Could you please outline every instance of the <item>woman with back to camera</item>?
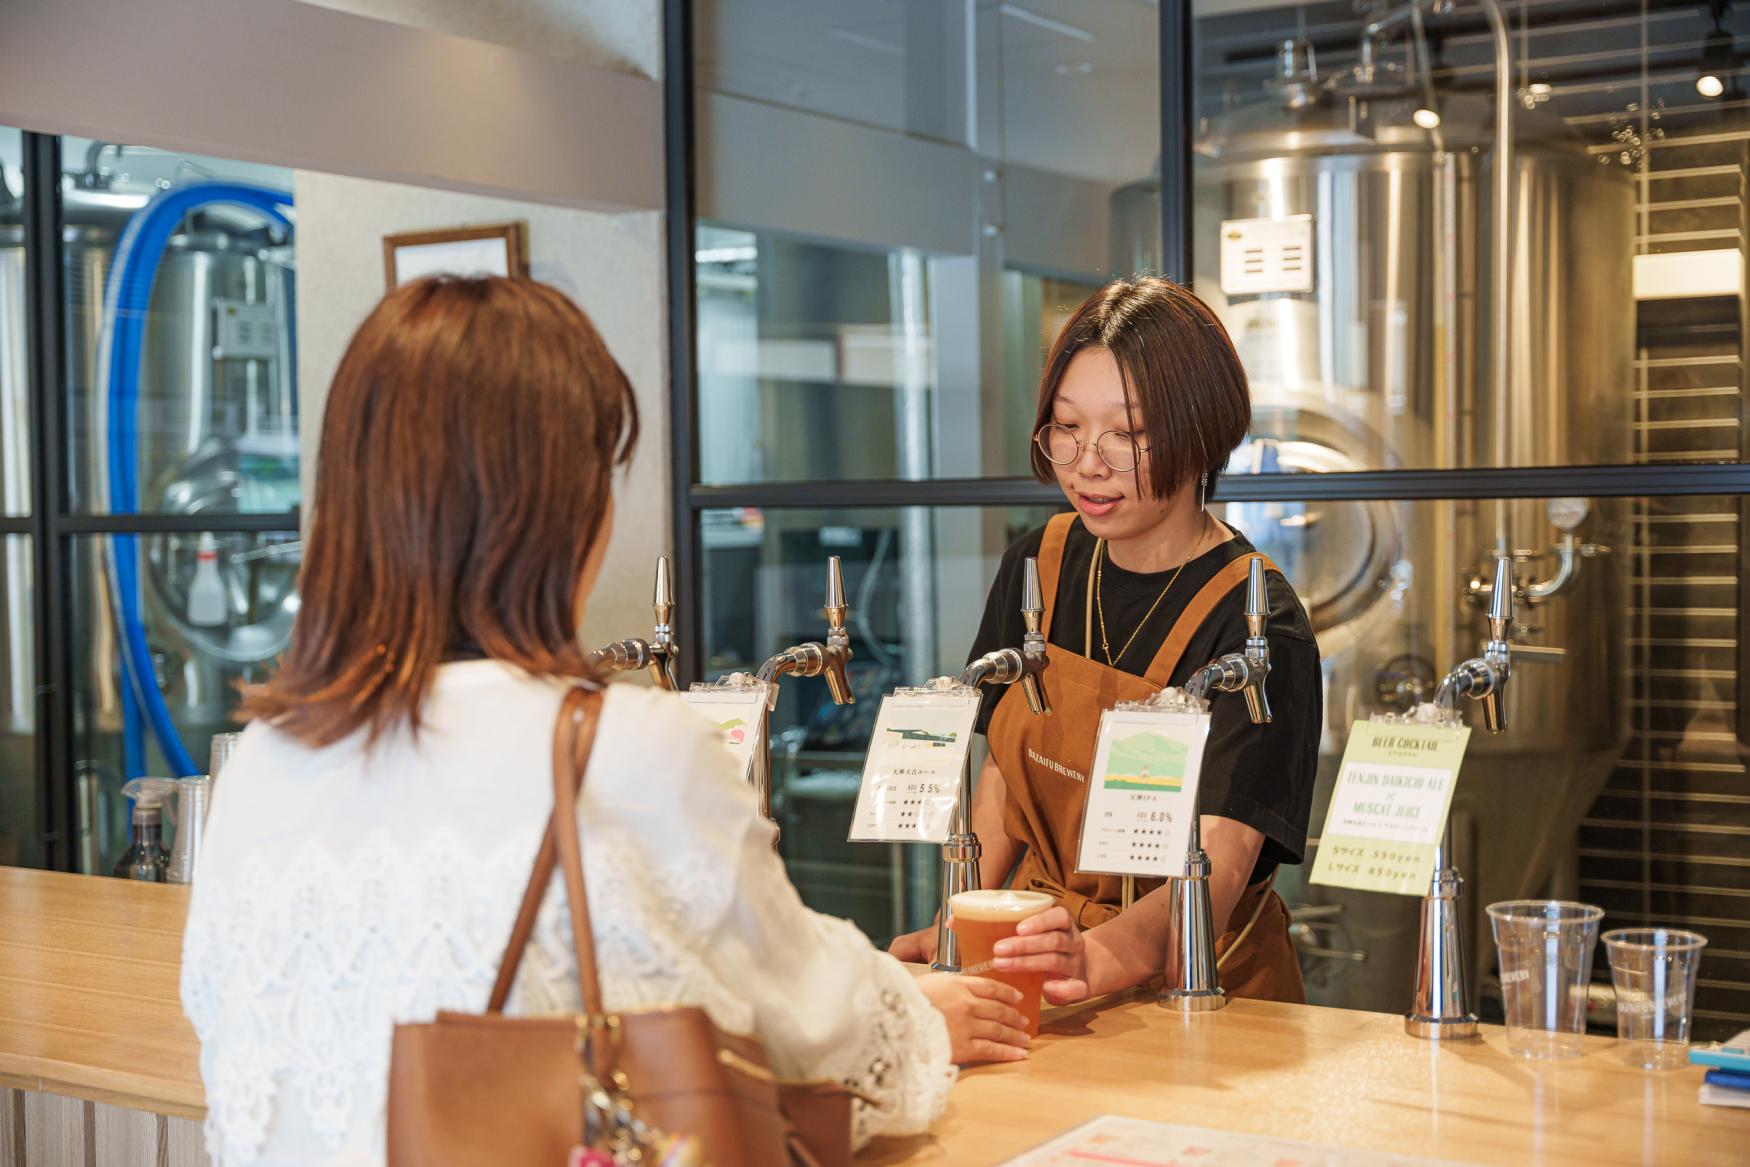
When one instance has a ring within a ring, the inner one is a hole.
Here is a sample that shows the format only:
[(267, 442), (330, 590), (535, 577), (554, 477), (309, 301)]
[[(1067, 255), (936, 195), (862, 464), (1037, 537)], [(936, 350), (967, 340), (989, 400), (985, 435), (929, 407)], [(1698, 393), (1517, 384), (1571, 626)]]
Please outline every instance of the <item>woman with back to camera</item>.
[[(638, 428), (630, 386), (585, 315), (555, 289), (522, 280), (437, 278), (394, 290), (363, 324), (343, 357), (326, 404), (315, 503), (292, 645), (275, 679), (245, 694), (249, 726), (215, 793), (185, 933), (182, 998), (200, 1039), (209, 1147), (219, 1165), (379, 1165), (384, 1158), (386, 1080), (393, 1024), (483, 1008), (552, 804), (551, 746), (554, 721), (568, 686), (594, 676), (577, 631), (612, 525), (611, 470), (628, 459)], [(721, 1029), (758, 1035), (779, 1075), (841, 1081), (881, 1105), (857, 1108), (856, 1136), (921, 1131), (940, 1113), (958, 1061), (1019, 1059), (1026, 1044), (1014, 991), (987, 980), (912, 975), (846, 924), (805, 909), (772, 850), (772, 834), (711, 728), (671, 694), (619, 684), (608, 688), (578, 813), (605, 1004), (612, 1012), (700, 1004)], [(510, 1014), (574, 1013), (580, 1001), (563, 894), (550, 890), (510, 999)]]
[[(981, 885), (1032, 888), (1057, 896), (1060, 905), (1019, 925), (1020, 936), (997, 945), (997, 970), (1046, 972), (1046, 999), (1063, 1003), (1143, 984), (1166, 967), (1172, 892), (1162, 881), (1139, 880), (1137, 902), (1120, 913), (1121, 879), (1075, 872), (1088, 773), (1093, 761), (1100, 714), (1120, 701), (1142, 699), (1168, 685), (1181, 686), (1211, 658), (1244, 649), (1244, 585), (1254, 546), (1206, 511), (1207, 492), (1250, 425), (1250, 394), (1238, 356), (1217, 317), (1190, 292), (1166, 279), (1116, 280), (1087, 299), (1073, 314), (1049, 353), (1039, 392), (1032, 463), (1038, 479), (1060, 486), (1073, 509), (1019, 539), (1004, 555), (971, 656), (1022, 643), (1023, 560), (1038, 557), (1044, 594), (1050, 664), (1042, 676), (1055, 712), (1045, 718), (1030, 716), (1018, 686), (987, 691), (979, 723), (992, 749), (974, 794), (972, 824), (982, 843)], [(1323, 714), (1319, 653), (1304, 610), (1285, 578), (1268, 572), (1270, 670), (1265, 686), (1274, 721), (1254, 726), (1240, 697), (1214, 695), (1199, 792), (1202, 840), (1212, 865), (1210, 886), (1222, 985), (1229, 995), (1301, 1002), (1304, 996), (1286, 910), (1271, 887), (1278, 864), (1302, 862)], [(894, 953), (912, 961), (933, 956), (934, 928), (896, 938)]]

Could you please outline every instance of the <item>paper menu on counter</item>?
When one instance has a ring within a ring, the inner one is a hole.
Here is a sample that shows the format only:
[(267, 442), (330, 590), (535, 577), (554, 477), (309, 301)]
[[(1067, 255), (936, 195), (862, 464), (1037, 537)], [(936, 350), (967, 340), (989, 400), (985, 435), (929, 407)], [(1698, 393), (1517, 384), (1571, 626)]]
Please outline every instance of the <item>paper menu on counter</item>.
[(1094, 1118), (1049, 1143), (1006, 1161), (1001, 1167), (1205, 1167), (1466, 1167), (1454, 1161), (1301, 1142), (1271, 1137), (1134, 1119), (1108, 1115)]
[(1310, 875), (1313, 884), (1418, 896), (1426, 893), (1470, 732), (1468, 728), (1362, 720), (1353, 724)]
[(1089, 774), (1077, 867), (1079, 872), (1161, 877), (1183, 875), (1192, 817), (1197, 811), (1198, 781), (1210, 723), (1209, 714), (1136, 710), (1109, 710), (1102, 715), (1093, 765)]
[(682, 698), (697, 712), (715, 725), (725, 746), (736, 760), (743, 779), (751, 781), (755, 750), (760, 740), (760, 730), (767, 713), (765, 689), (759, 685), (717, 687), (702, 685), (681, 694)]
[(943, 843), (947, 838), (963, 767), (967, 759), (979, 704), (978, 690), (958, 688), (944, 691), (889, 694), (882, 702), (871, 738), (849, 841), (924, 842)]

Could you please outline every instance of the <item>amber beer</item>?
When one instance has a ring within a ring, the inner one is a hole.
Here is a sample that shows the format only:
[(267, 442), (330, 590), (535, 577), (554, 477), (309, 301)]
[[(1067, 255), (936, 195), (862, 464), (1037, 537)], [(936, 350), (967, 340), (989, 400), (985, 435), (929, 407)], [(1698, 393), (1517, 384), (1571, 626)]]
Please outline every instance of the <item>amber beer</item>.
[(1040, 892), (993, 889), (955, 893), (949, 900), (950, 926), (958, 938), (960, 965), (963, 973), (982, 976), (1010, 985), (1022, 991), (1024, 999), (1017, 1007), (1028, 1020), (1027, 1033), (1036, 1035), (1039, 1027), (1042, 986), (1049, 974), (1033, 972), (999, 972), (991, 968), (996, 942), (1014, 935), (1019, 922), (1055, 906), (1055, 898)]

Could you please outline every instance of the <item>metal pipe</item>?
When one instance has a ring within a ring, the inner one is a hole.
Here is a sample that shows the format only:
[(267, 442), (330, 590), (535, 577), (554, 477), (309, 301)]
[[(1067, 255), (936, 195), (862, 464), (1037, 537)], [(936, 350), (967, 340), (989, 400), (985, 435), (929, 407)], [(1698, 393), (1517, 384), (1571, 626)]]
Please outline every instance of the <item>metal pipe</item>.
[[(1496, 411), (1494, 463), (1501, 468), (1508, 466), (1511, 453), (1508, 432), (1511, 421), (1511, 323), (1512, 261), (1514, 248), (1513, 197), (1515, 154), (1513, 139), (1513, 97), (1511, 47), (1507, 26), (1498, 0), (1479, 0), (1487, 15), (1491, 29), (1496, 67), (1496, 144), (1494, 182), (1494, 236), (1493, 240), (1494, 330), (1493, 370)], [(1508, 500), (1497, 500), (1496, 529), (1496, 555), (1506, 555), (1511, 549)]]

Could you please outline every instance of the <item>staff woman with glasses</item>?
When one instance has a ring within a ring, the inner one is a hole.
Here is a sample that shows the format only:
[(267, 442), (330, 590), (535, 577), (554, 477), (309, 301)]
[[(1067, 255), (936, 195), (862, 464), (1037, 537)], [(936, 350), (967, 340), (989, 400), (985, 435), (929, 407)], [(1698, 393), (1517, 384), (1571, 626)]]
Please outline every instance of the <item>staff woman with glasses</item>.
[[(992, 750), (975, 791), (971, 821), (983, 844), (980, 884), (1036, 889), (1058, 897), (1059, 906), (1026, 922), (996, 950), (998, 970), (1046, 972), (1046, 999), (1062, 1004), (1143, 984), (1165, 968), (1172, 897), (1163, 880), (1139, 880), (1135, 904), (1121, 911), (1121, 878), (1075, 871), (1088, 777), (1102, 711), (1183, 683), (1208, 660), (1245, 647), (1244, 584), (1256, 550), (1243, 534), (1207, 513), (1207, 493), (1250, 424), (1249, 389), (1237, 355), (1218, 318), (1190, 292), (1163, 278), (1138, 278), (1110, 283), (1079, 306), (1052, 347), (1040, 387), (1032, 462), (1036, 478), (1059, 485), (1072, 508), (1010, 546), (1003, 558), (971, 656), (1022, 642), (1023, 561), (1038, 557), (1050, 666), (1042, 676), (1055, 712), (1045, 719), (1030, 715), (1017, 686), (987, 691), (979, 722)], [(1270, 669), (1266, 687), (1274, 721), (1254, 726), (1242, 701), (1215, 699), (1199, 794), (1203, 843), (1212, 863), (1210, 886), (1222, 985), (1229, 995), (1300, 1002), (1304, 995), (1286, 909), (1271, 887), (1279, 864), (1302, 862), (1322, 719), (1319, 653), (1305, 612), (1286, 579), (1268, 572)], [(934, 928), (897, 938), (892, 951), (906, 960), (933, 957)]]

